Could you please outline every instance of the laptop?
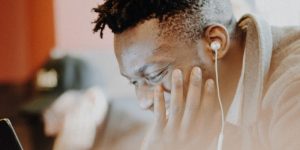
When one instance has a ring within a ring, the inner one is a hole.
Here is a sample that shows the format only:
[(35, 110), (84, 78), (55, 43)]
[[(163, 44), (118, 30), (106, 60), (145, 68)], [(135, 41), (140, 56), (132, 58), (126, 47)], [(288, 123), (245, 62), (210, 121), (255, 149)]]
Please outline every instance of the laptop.
[(23, 150), (23, 149), (15, 132), (10, 121), (7, 119), (0, 119), (0, 149), (11, 150)]

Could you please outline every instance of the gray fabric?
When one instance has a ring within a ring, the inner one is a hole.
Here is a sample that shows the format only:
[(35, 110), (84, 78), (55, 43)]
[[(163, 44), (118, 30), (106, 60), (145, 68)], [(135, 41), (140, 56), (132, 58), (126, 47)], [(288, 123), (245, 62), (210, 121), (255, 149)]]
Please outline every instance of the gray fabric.
[[(300, 87), (300, 27), (294, 27), (279, 28), (270, 26), (257, 16), (253, 15), (247, 15), (240, 20), (240, 24), (247, 32), (245, 55), (245, 64), (243, 64), (244, 74), (244, 78), (238, 88), (243, 89), (241, 94), (243, 98), (238, 100), (240, 105), (232, 106), (229, 111), (235, 112), (240, 114), (231, 114), (231, 116), (227, 116), (227, 120), (225, 128), (224, 145), (224, 149), (237, 150), (249, 150), (258, 149), (262, 150), (266, 149), (279, 150), (285, 149), (290, 150), (299, 149), (300, 145), (299, 141), (300, 137), (300, 121), (298, 117), (300, 116), (300, 95), (299, 91)], [(238, 120), (238, 122), (229, 122), (232, 120)], [(240, 112), (235, 110), (243, 110)]]

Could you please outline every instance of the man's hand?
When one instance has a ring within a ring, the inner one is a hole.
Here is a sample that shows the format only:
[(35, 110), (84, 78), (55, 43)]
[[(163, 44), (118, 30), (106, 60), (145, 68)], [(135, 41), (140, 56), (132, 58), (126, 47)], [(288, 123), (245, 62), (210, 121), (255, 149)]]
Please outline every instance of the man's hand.
[(188, 90), (186, 99), (183, 92), (183, 78), (180, 70), (174, 70), (172, 76), (171, 103), (168, 119), (166, 115), (165, 104), (162, 88), (160, 86), (155, 89), (154, 104), (154, 109), (155, 119), (154, 124), (149, 134), (144, 141), (142, 149), (145, 150), (168, 150), (207, 149), (213, 142), (219, 134), (221, 123), (220, 111), (218, 102), (216, 98), (216, 93), (214, 81), (210, 79), (205, 82), (204, 89), (202, 91), (202, 74), (200, 68), (196, 67), (191, 72)]

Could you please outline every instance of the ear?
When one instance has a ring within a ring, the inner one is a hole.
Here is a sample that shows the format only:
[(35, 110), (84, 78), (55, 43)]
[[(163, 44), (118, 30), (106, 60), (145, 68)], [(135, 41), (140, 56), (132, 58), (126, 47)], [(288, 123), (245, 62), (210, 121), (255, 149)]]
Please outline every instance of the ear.
[(218, 54), (217, 58), (220, 59), (224, 57), (227, 53), (229, 49), (230, 45), (230, 41), (229, 34), (227, 30), (223, 25), (218, 24), (214, 24), (207, 27), (204, 32), (205, 45), (207, 51), (213, 60), (215, 59), (215, 53), (211, 47), (210, 46), (211, 43), (215, 41), (216, 41), (220, 42), (221, 46), (219, 50), (218, 49)]

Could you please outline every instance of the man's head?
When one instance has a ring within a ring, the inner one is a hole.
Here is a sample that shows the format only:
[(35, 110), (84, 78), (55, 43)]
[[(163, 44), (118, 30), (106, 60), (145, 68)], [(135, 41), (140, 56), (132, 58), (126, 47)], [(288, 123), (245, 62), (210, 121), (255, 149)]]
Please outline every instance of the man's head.
[(213, 78), (213, 54), (210, 47), (210, 42), (217, 41), (221, 43), (219, 58), (224, 57), (230, 46), (230, 36), (234, 31), (236, 23), (229, 0), (107, 0), (104, 4), (94, 9), (99, 14), (94, 31), (99, 31), (102, 38), (105, 25), (109, 26), (115, 34), (114, 38), (115, 52), (120, 68), (121, 74), (129, 79), (131, 83), (135, 85), (138, 98), (142, 108), (146, 109), (151, 108), (153, 101), (153, 90), (156, 85), (161, 85), (164, 89), (168, 108), (171, 83), (171, 73), (173, 69), (180, 69), (183, 73), (185, 80), (185, 87), (187, 87), (189, 74), (193, 67), (198, 66), (202, 69), (203, 79)]

